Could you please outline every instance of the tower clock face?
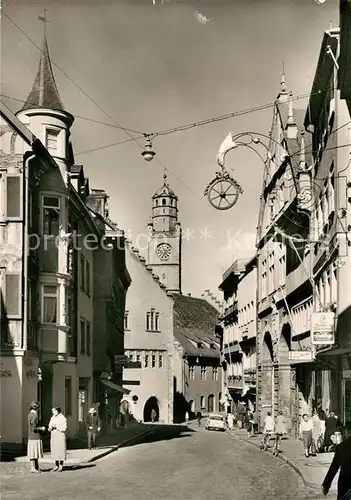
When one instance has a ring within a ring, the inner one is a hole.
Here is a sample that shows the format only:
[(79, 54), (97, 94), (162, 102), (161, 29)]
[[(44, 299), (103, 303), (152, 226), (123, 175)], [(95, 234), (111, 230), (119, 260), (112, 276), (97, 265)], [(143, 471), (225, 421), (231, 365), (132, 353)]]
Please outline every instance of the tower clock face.
[(159, 258), (164, 261), (168, 260), (170, 258), (172, 250), (172, 248), (169, 244), (165, 243), (159, 244), (156, 250), (156, 253)]

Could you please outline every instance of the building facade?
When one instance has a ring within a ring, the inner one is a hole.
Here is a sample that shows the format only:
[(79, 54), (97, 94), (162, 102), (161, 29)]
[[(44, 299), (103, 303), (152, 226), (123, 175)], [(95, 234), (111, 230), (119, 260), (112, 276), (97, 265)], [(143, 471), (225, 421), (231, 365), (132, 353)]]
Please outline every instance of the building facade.
[[(59, 403), (67, 418), (69, 439), (84, 429), (84, 418), (94, 399), (93, 370), (93, 355), (94, 337), (100, 334), (94, 330), (94, 251), (103, 249), (102, 243), (106, 237), (104, 229), (97, 224), (87, 204), (90, 194), (89, 183), (80, 167), (75, 166), (69, 131), (75, 118), (64, 109), (53, 76), (46, 37), (44, 43), (34, 84), (22, 109), (16, 116), (6, 112), (8, 128), (2, 137), (0, 197), (1, 213), (0, 280), (1, 296), (1, 351), (2, 365), (1, 388), (1, 421), (3, 442), (21, 445), (27, 434), (27, 415), (30, 401), (38, 399), (41, 404), (41, 417), (45, 425), (50, 418), (52, 406)], [(119, 263), (121, 270), (125, 265), (123, 255)], [(118, 314), (124, 318), (123, 308)], [(127, 281), (123, 285), (125, 294)], [(123, 355), (123, 343), (120, 348)], [(123, 300), (118, 307), (123, 307)]]
[(240, 404), (244, 403), (250, 411), (254, 411), (256, 400), (256, 360), (257, 356), (256, 349), (257, 317), (256, 309), (257, 286), (257, 269), (256, 258), (249, 260), (240, 259), (234, 262), (224, 274), (222, 282), (219, 288), (223, 293), (225, 307), (222, 315), (223, 339), (222, 343), (221, 360), (223, 372), (222, 391), (225, 409), (235, 413), (240, 409)]
[(173, 303), (172, 296), (167, 294), (165, 286), (137, 250), (128, 239), (126, 243), (126, 261), (128, 270), (131, 276), (132, 282), (127, 295), (125, 317), (124, 322), (125, 354), (135, 366), (126, 366), (124, 370), (124, 387), (130, 391), (129, 395), (124, 397), (129, 412), (139, 421), (151, 421), (151, 411), (155, 410), (158, 422), (169, 423), (173, 422), (173, 383), (172, 379), (173, 367)]
[[(350, 44), (347, 38), (350, 28), (350, 6), (348, 2), (341, 2), (341, 27), (326, 31), (323, 38), (310, 99), (302, 121), (300, 110), (294, 110), (285, 90), (285, 81), (276, 102), (271, 134), (270, 153), (263, 190), (258, 231), (258, 343), (258, 409), (262, 424), (267, 411), (283, 410), (290, 419), (292, 432), (298, 433), (302, 413), (310, 413), (317, 407), (335, 411), (344, 422), (350, 419), (350, 323), (351, 284), (349, 231), (350, 209), (350, 84), (345, 82), (350, 54)], [(328, 335), (322, 336), (317, 322), (330, 320)]]
[[(220, 364), (220, 345), (214, 335), (215, 326), (219, 317), (221, 304), (205, 298), (198, 298), (187, 295), (174, 295), (173, 323), (174, 327), (174, 373), (173, 377), (174, 389), (174, 417), (176, 422), (184, 421), (186, 411), (193, 417), (197, 412), (205, 413), (221, 411), (221, 386), (222, 374)], [(213, 304), (217, 305), (216, 309)]]

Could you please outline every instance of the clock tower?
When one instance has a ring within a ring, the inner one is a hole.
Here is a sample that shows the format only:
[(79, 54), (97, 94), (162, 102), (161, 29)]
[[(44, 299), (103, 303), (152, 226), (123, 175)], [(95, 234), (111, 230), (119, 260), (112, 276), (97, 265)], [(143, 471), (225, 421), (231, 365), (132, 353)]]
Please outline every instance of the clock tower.
[(167, 182), (167, 176), (165, 173), (163, 186), (156, 191), (152, 198), (152, 218), (148, 225), (149, 232), (148, 247), (148, 264), (154, 273), (158, 275), (160, 280), (165, 286), (167, 291), (175, 293), (181, 293), (181, 225), (178, 221), (178, 198), (169, 186)]

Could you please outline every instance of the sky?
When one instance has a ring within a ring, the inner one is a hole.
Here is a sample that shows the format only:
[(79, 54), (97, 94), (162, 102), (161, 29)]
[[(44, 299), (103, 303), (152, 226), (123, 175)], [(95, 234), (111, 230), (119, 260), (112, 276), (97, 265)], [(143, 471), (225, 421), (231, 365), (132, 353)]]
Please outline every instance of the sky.
[[(313, 0), (214, 0), (210, 1), (170, 0), (139, 0), (77, 0), (61, 1), (3, 0), (1, 9), (40, 47), (43, 39), (43, 24), (37, 19), (46, 8), (48, 43), (58, 89), (66, 110), (77, 116), (71, 130), (76, 164), (83, 164), (91, 187), (106, 190), (109, 196), (110, 216), (140, 248), (142, 254), (146, 254), (147, 224), (151, 214), (151, 197), (163, 182), (164, 166), (168, 173), (168, 182), (179, 198), (179, 217), (183, 229), (182, 272), (183, 292), (199, 296), (208, 288), (222, 298), (218, 289), (223, 273), (235, 259), (252, 257), (254, 250), (263, 165), (254, 153), (244, 147), (229, 153), (225, 162), (244, 191), (233, 209), (219, 212), (210, 206), (202, 192), (217, 172), (216, 155), (220, 145), (228, 134), (249, 131), (267, 134), (271, 126), (272, 108), (155, 138), (152, 143), (157, 157), (147, 164), (141, 155), (144, 139), (94, 151), (85, 152), (130, 138), (123, 130), (77, 117), (85, 117), (148, 134), (274, 102), (279, 91), (283, 63), (285, 68), (287, 88), (296, 96), (310, 92), (324, 31), (338, 24), (338, 0), (327, 0), (322, 5)], [(2, 14), (1, 19), (1, 94), (25, 100), (32, 86), (41, 52)], [(21, 103), (4, 98), (4, 102), (15, 112), (19, 110)], [(307, 98), (295, 102), (295, 107), (306, 108)]]

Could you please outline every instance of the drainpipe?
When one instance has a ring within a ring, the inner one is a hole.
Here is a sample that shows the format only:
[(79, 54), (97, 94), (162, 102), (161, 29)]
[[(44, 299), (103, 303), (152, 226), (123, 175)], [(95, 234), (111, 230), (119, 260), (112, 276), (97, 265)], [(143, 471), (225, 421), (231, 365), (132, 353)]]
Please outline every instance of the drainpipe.
[(28, 268), (29, 246), (28, 236), (29, 234), (28, 230), (29, 200), (29, 162), (37, 156), (32, 151), (28, 151), (24, 154), (23, 161), (23, 187), (22, 196), (23, 202), (22, 206), (23, 214), (23, 227), (22, 231), (23, 245), (23, 251), (22, 264), (23, 268), (22, 277), (22, 305), (23, 309), (22, 334), (22, 348), (27, 350), (28, 342)]

